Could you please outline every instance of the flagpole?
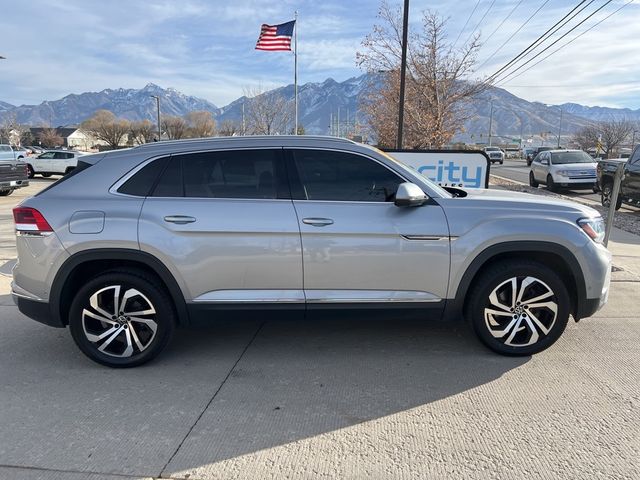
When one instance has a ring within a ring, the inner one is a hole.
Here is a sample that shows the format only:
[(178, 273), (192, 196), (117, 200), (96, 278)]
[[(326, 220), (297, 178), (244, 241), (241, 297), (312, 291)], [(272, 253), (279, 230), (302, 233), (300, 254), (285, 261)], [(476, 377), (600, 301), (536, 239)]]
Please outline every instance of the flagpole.
[(297, 70), (297, 52), (298, 48), (297, 41), (297, 35), (298, 27), (297, 23), (298, 13), (296, 9), (294, 16), (294, 29), (294, 46), (295, 50), (294, 55), (294, 107), (295, 111), (294, 120), (294, 135), (298, 135), (298, 99)]

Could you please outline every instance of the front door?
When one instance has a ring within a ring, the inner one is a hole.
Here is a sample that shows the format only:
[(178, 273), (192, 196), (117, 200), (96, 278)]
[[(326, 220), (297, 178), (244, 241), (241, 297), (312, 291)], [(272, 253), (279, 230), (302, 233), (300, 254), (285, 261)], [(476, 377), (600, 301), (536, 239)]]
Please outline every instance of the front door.
[(637, 147), (628, 161), (625, 167), (625, 177), (621, 185), (622, 190), (621, 194), (625, 198), (631, 198), (636, 202), (640, 201), (640, 147)]
[(384, 165), (371, 158), (351, 153), (311, 149), (291, 150), (289, 169), (295, 206), (302, 235), (304, 270), (304, 286), (307, 305), (323, 303), (438, 303), (446, 297), (449, 274), (450, 241), (448, 227), (442, 208), (434, 202), (418, 207), (397, 208), (393, 202), (398, 185), (406, 180)]
[(301, 240), (295, 212), (283, 172), (282, 149), (218, 151), (178, 155), (171, 158), (154, 191), (144, 202), (139, 222), (139, 236), (141, 249), (158, 257), (175, 272), (186, 292), (187, 301), (202, 304), (298, 303), (303, 308)]

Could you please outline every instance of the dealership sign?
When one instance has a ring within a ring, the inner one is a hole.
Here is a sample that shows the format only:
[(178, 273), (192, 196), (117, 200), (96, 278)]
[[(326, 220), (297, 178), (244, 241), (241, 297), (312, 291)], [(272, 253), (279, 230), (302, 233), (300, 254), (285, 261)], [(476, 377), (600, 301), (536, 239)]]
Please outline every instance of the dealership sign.
[(488, 188), (490, 161), (487, 155), (481, 151), (447, 150), (385, 150), (395, 158), (441, 186), (446, 187), (475, 188)]

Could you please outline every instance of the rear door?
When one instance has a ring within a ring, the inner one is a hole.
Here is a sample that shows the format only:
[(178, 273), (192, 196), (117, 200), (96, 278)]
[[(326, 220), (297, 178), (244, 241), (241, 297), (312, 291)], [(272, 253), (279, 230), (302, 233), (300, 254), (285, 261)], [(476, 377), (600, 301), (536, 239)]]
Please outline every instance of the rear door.
[(188, 301), (203, 304), (240, 303), (244, 304), (293, 303), (304, 307), (300, 232), (286, 181), (281, 149), (248, 149), (244, 150), (199, 152), (172, 156), (151, 195), (144, 202), (139, 222), (139, 239), (141, 249), (161, 259), (181, 282)]
[(434, 202), (420, 207), (399, 208), (394, 205), (394, 196), (399, 184), (406, 181), (397, 173), (372, 158), (352, 153), (313, 149), (296, 149), (289, 152), (289, 171), (296, 210), (302, 235), (305, 292), (308, 308), (319, 305), (353, 303), (438, 304), (446, 295), (449, 272), (449, 231), (442, 208)]

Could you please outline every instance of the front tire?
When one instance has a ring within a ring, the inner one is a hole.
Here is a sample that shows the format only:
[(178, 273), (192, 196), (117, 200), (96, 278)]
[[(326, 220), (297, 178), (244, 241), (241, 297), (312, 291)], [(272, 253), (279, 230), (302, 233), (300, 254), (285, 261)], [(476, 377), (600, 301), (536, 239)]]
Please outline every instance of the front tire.
[(546, 179), (546, 186), (549, 191), (553, 192), (557, 192), (558, 188), (556, 184), (553, 179), (553, 177), (549, 174)]
[(559, 275), (545, 265), (534, 261), (512, 260), (493, 265), (474, 282), (466, 313), (478, 338), (490, 349), (503, 355), (522, 356), (538, 353), (551, 346), (561, 336), (567, 324), (570, 311), (570, 299), (567, 289)]
[(530, 171), (529, 176), (529, 185), (534, 188), (538, 188), (539, 184), (535, 179), (534, 173)]
[[(612, 182), (607, 182), (603, 184), (601, 191), (601, 202), (602, 206), (606, 207), (610, 207), (613, 188)], [(621, 208), (622, 203), (623, 202), (619, 194), (616, 202), (615, 211)]]
[(33, 167), (29, 164), (27, 164), (27, 175), (29, 179), (35, 178), (34, 177), (35, 173)]
[(0, 191), (0, 196), (8, 196), (12, 194), (14, 190), (15, 189), (11, 189), (7, 190), (4, 190)]
[(120, 368), (138, 366), (151, 360), (161, 352), (172, 336), (176, 321), (174, 309), (165, 290), (156, 280), (137, 270), (128, 269), (103, 273), (91, 280), (78, 291), (71, 305), (69, 316), (69, 325), (72, 337), (82, 352), (92, 360), (106, 366)]
[(47, 178), (51, 177), (52, 174), (50, 173), (42, 173), (42, 175), (41, 173), (42, 177)]

